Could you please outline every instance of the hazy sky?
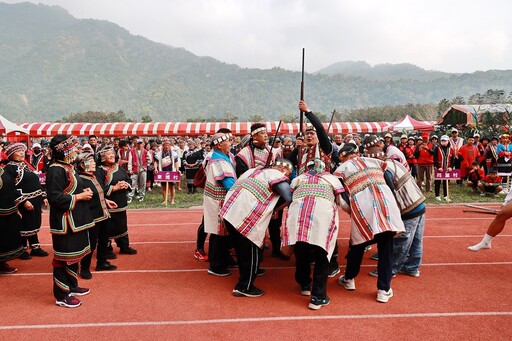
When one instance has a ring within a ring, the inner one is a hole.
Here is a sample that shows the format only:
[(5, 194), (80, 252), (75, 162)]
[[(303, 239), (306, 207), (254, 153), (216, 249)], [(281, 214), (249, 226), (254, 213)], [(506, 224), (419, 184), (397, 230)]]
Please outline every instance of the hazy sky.
[[(66, 9), (75, 17), (108, 20), (125, 28), (133, 34), (176, 47), (182, 47), (199, 56), (211, 56), (223, 62), (236, 64), (243, 67), (264, 68), (280, 67), (291, 70), (300, 70), (302, 49), (306, 48), (306, 72), (313, 72), (336, 62), (350, 60), (363, 60), (373, 65), (384, 63), (411, 63), (427, 69), (449, 72), (470, 72), (493, 69), (512, 69), (512, 1), (506, 0), (292, 0), (55, 0), (39, 0), (30, 2), (58, 5)], [(9, 4), (22, 1), (3, 0)]]

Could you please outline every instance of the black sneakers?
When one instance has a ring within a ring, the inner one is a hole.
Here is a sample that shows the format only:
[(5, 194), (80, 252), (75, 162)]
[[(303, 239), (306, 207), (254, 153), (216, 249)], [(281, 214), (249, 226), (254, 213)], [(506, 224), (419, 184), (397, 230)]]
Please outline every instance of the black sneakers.
[(247, 290), (240, 289), (236, 289), (236, 287), (233, 291), (233, 296), (238, 297), (259, 297), (263, 295), (264, 293), (264, 291), (263, 290), (253, 286), (253, 287)]
[(97, 263), (95, 270), (98, 271), (107, 271), (116, 270), (117, 268), (117, 266), (111, 264), (110, 262), (106, 261), (105, 262), (99, 263)]
[(125, 254), (132, 255), (137, 254), (137, 250), (134, 249), (130, 247), (125, 248), (121, 249), (120, 249), (119, 253), (121, 254)]
[(289, 260), (290, 258), (291, 257), (287, 256), (280, 251), (276, 251), (278, 252), (273, 252), (271, 253), (271, 257), (273, 257), (277, 258), (281, 260)]
[(259, 268), (256, 273), (257, 278), (258, 277), (263, 276), (266, 272), (266, 270), (261, 268)]
[(87, 279), (92, 279), (92, 276), (93, 278), (91, 271), (90, 273), (90, 269), (81, 269), (80, 273), (80, 277), (83, 279), (89, 280)]
[(314, 296), (312, 296), (309, 304), (308, 307), (313, 310), (318, 310), (323, 306), (327, 306), (330, 302), (330, 301), (329, 297), (322, 298), (318, 298)]
[(208, 274), (220, 277), (225, 277), (231, 275), (231, 272), (227, 269), (217, 269), (219, 270), (208, 269)]
[(33, 257), (26, 251), (24, 251), (18, 258), (21, 260), (29, 260)]
[(40, 257), (45, 257), (49, 255), (50, 254), (46, 251), (40, 248), (34, 248), (36, 249), (32, 249), (30, 254), (31, 256)]
[(17, 270), (17, 268), (11, 266), (6, 262), (0, 262), (0, 274), (11, 274), (16, 272)]

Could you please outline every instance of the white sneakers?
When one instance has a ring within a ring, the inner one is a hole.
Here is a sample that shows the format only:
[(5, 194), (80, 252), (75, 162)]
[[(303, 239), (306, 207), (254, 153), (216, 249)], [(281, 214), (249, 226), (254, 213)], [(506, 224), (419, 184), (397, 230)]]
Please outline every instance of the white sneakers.
[[(391, 288), (387, 291), (379, 289), (377, 293), (376, 301), (383, 303), (387, 303), (392, 296), (393, 298), (393, 291)], [(338, 283), (343, 286), (346, 290), (352, 291), (356, 290), (355, 281), (355, 279), (345, 279), (345, 278), (344, 274), (338, 279)]]
[(393, 298), (393, 291), (391, 288), (387, 291), (379, 289), (377, 292), (377, 296), (376, 300), (379, 302), (383, 303), (387, 303), (392, 296)]

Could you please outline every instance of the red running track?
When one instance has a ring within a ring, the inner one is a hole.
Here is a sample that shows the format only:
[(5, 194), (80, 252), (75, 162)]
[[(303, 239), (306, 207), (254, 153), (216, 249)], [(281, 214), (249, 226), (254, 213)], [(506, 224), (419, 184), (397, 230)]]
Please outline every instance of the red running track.
[[(265, 338), (284, 340), (310, 339), (325, 340), (352, 340), (357, 338), (387, 340), (446, 340), (477, 339), (510, 340), (512, 316), (512, 258), (509, 251), (512, 246), (512, 235), (507, 228), (493, 242), (493, 248), (475, 253), (466, 249), (480, 240), (493, 216), (474, 213), (463, 213), (462, 205), (428, 206), (424, 242), (424, 261), (419, 279), (401, 275), (391, 281), (395, 296), (386, 304), (376, 302), (376, 279), (366, 274), (376, 266), (366, 254), (361, 273), (356, 280), (357, 290), (349, 293), (336, 283), (338, 277), (329, 279), (328, 288), (331, 304), (317, 311), (307, 309), (309, 298), (300, 295), (298, 286), (294, 282), (294, 262), (271, 258), (267, 249), (262, 266), (268, 272), (256, 280), (256, 285), (264, 289), (266, 294), (259, 298), (235, 298), (231, 293), (238, 274), (235, 269), (232, 276), (223, 278), (209, 276), (206, 271), (208, 264), (195, 260), (192, 255), (195, 248), (196, 230), (202, 215), (201, 210), (129, 210), (130, 240), (139, 253), (133, 256), (121, 255), (112, 262), (118, 266), (118, 271), (93, 273), (93, 280), (79, 280), (80, 285), (90, 287), (92, 293), (82, 298), (83, 305), (75, 310), (55, 306), (52, 292), (51, 257), (10, 261), (18, 270), (17, 274), (0, 276), (1, 340), (109, 339), (144, 340), (162, 339), (199, 340), (259, 340)], [(339, 238), (340, 254), (346, 254), (349, 230), (348, 216), (342, 214)], [(50, 249), (51, 239), (47, 224), (39, 234), (45, 249)], [(344, 258), (339, 261), (344, 267)]]

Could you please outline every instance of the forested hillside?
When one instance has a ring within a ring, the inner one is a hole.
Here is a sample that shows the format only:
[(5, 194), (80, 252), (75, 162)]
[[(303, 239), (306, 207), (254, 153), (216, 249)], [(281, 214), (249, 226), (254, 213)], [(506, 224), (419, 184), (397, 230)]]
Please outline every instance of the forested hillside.
[[(182, 48), (176, 48), (153, 42), (143, 37), (131, 35), (127, 30), (107, 21), (75, 19), (63, 8), (26, 3), (16, 4), (0, 3), (0, 114), (16, 122), (54, 121), (72, 113), (92, 111), (107, 112), (123, 112), (130, 118), (150, 117), (154, 120), (185, 120), (201, 118), (209, 119), (235, 116), (242, 119), (257, 115), (265, 119), (275, 119), (280, 116), (297, 114), (297, 104), (301, 77), (300, 73), (277, 68), (267, 70), (242, 68), (207, 57), (199, 57)], [(468, 74), (449, 74), (426, 72), (430, 77), (420, 77), (421, 69), (415, 66), (400, 67), (409, 77), (393, 76), (393, 72), (378, 70), (389, 78), (378, 77), (363, 65), (364, 73), (325, 74), (305, 74), (305, 96), (314, 111), (328, 114), (334, 109), (342, 112), (353, 109), (377, 106), (437, 103), (444, 98), (465, 97), (491, 89), (504, 89), (507, 94), (512, 89), (512, 71), (491, 71)], [(297, 52), (299, 65), (301, 50)]]

